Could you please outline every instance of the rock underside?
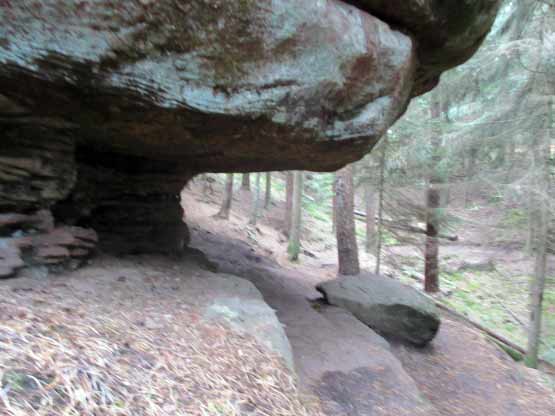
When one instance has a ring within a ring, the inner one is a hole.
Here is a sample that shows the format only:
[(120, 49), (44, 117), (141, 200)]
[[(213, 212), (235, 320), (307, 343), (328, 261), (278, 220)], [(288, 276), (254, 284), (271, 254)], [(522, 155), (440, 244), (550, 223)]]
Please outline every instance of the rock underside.
[(369, 153), (384, 132), (404, 111), (412, 97), (433, 88), (442, 72), (467, 60), (480, 44), (495, 18), (499, 0), (425, 1), (335, 0), (324, 1), (302, 0), (128, 0), (120, 3), (109, 0), (21, 0), (0, 2), (0, 214), (7, 216), (0, 221), (0, 277), (11, 276), (24, 264), (73, 264), (91, 253), (97, 234), (100, 248), (118, 253), (151, 251), (178, 252), (188, 243), (188, 233), (177, 198), (181, 188), (193, 175), (204, 172), (310, 169), (332, 171)]

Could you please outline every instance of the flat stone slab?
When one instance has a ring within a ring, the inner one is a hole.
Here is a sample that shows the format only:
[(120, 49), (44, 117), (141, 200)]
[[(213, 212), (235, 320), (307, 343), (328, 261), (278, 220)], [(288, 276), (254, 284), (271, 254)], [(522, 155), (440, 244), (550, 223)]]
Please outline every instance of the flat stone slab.
[(435, 408), (420, 392), (416, 383), (405, 371), (390, 349), (389, 343), (345, 309), (327, 305), (315, 304), (308, 300), (315, 298), (318, 294), (299, 271), (281, 268), (269, 258), (253, 255), (249, 245), (239, 240), (234, 240), (193, 228), (193, 246), (200, 249), (225, 272), (241, 276), (251, 281), (262, 294), (266, 302), (276, 311), (291, 345), (297, 374), (302, 388), (309, 395), (318, 396), (324, 416), (439, 416)]
[[(294, 371), (293, 355), (290, 343), (280, 322), (277, 317), (275, 312), (263, 299), (259, 292), (251, 282), (234, 276), (227, 276), (236, 283), (235, 288), (241, 291), (241, 295), (231, 293), (215, 298), (206, 305), (204, 309), (205, 317), (222, 321), (228, 324), (236, 332), (253, 336), (258, 342), (281, 357), (289, 368)], [(230, 282), (225, 282), (225, 279), (218, 278), (210, 279), (211, 291), (216, 286), (221, 285), (228, 286)]]

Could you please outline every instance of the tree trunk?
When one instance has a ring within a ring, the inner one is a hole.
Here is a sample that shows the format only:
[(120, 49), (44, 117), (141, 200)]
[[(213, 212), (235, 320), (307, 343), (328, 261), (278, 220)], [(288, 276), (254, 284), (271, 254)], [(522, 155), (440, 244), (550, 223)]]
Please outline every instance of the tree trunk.
[(534, 277), (530, 289), (530, 323), (528, 337), (528, 346), (525, 361), (529, 367), (537, 368), (538, 362), (541, 333), (543, 306), (543, 301), (546, 279), (547, 252), (549, 227), (551, 222), (548, 203), (551, 178), (549, 163), (551, 156), (551, 134), (553, 127), (553, 106), (550, 99), (547, 108), (547, 122), (545, 140), (537, 140), (544, 143), (537, 143), (534, 153), (535, 166), (539, 171), (536, 187), (536, 210), (532, 220), (534, 224), (535, 233), (533, 243), (535, 251), (535, 262)]
[(511, 183), (512, 172), (514, 168), (515, 162), (515, 145), (514, 138), (509, 135), (507, 138), (508, 142), (505, 148), (505, 161), (506, 161), (504, 169), (505, 173), (505, 183)]
[(380, 178), (378, 188), (378, 220), (376, 238), (376, 257), (375, 274), (380, 274), (381, 262), (382, 239), (383, 227), (384, 196), (385, 178), (385, 165), (387, 146), (387, 134), (383, 139), (382, 149), (380, 159)]
[(336, 197), (336, 182), (335, 179), (332, 185), (332, 233), (335, 234), (336, 232), (337, 218)]
[(531, 285), (531, 300), (530, 323), (528, 337), (528, 346), (525, 361), (528, 367), (537, 368), (541, 335), (542, 316), (543, 308), (543, 299), (545, 287), (546, 277), (547, 249), (547, 209), (542, 207), (540, 217), (538, 220), (538, 237), (536, 243), (536, 249), (534, 278)]
[(220, 210), (216, 216), (223, 219), (229, 219), (230, 212), (232, 204), (233, 194), (233, 183), (234, 175), (231, 173), (226, 174), (226, 182), (225, 186), (224, 197)]
[(367, 253), (371, 253), (375, 246), (376, 235), (375, 218), (375, 208), (374, 193), (370, 181), (365, 183), (365, 193), (366, 215), (366, 237), (365, 248)]
[(429, 179), (426, 194), (426, 228), (425, 259), (425, 270), (424, 274), (425, 278), (424, 288), (427, 293), (434, 293), (439, 291), (439, 238), (438, 238), (440, 223), (439, 212), (441, 197), (439, 189), (439, 185), (441, 181), (438, 171), (440, 156), (439, 150), (441, 145), (441, 130), (440, 126), (441, 120), (441, 103), (440, 92), (436, 89), (432, 94), (430, 111), (432, 127), (431, 132), (431, 146), (432, 156)]
[(339, 275), (358, 275), (360, 272), (354, 215), (354, 196), (353, 173), (353, 165), (348, 165), (336, 173), (335, 187), (336, 189), (336, 233), (339, 265), (338, 272)]
[(426, 204), (427, 215), (426, 234), (425, 259), (425, 292), (439, 292), (439, 240), (438, 236), (439, 232), (439, 221), (437, 213), (440, 205), (440, 194), (435, 183), (430, 181), (427, 191)]
[[(465, 208), (469, 208), (472, 200), (475, 186), (477, 160), (478, 156), (478, 149), (475, 144), (471, 144), (470, 148), (469, 148), (467, 157), (466, 178), (466, 182), (464, 188), (464, 204)], [(437, 122), (439, 123), (440, 119), (438, 118)], [(441, 134), (441, 132), (438, 133)]]
[(271, 200), (271, 172), (267, 172), (265, 176), (266, 176), (265, 198), (264, 207), (266, 209), (270, 208)]
[(261, 172), (257, 172), (255, 178), (255, 191), (252, 198), (252, 206), (251, 217), (249, 223), (251, 225), (256, 225), (259, 216), (261, 195)]
[(244, 190), (250, 191), (250, 174), (248, 173), (244, 173), (242, 176), (242, 180), (241, 189)]
[(293, 175), (293, 187), (292, 208), (291, 225), (289, 233), (288, 255), (290, 261), (297, 261), (300, 253), (300, 240), (302, 216), (302, 207), (303, 183), (304, 173), (301, 171), (295, 171)]
[(531, 190), (528, 199), (528, 229), (525, 247), (525, 251), (529, 254), (532, 254), (534, 250), (534, 244), (537, 239), (537, 224), (536, 217), (538, 214), (538, 207), (536, 198), (534, 194), (534, 190)]
[(285, 209), (284, 228), (284, 232), (287, 237), (289, 237), (292, 223), (292, 214), (293, 200), (294, 178), (294, 172), (286, 172), (286, 204)]

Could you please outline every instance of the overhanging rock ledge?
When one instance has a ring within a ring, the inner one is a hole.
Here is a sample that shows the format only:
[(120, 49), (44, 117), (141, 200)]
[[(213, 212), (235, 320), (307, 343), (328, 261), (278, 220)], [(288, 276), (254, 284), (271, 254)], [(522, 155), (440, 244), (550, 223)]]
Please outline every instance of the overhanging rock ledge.
[[(12, 275), (25, 264), (68, 264), (87, 257), (97, 232), (101, 248), (116, 252), (179, 251), (189, 239), (176, 196), (183, 185), (196, 173), (292, 169), (333, 170), (358, 159), (371, 150), (386, 129), (405, 111), (411, 97), (432, 88), (441, 72), (470, 58), (491, 26), (499, 0), (429, 1), (410, 0), (405, 2), (316, 0), (59, 0), (0, 1), (0, 215), (10, 215), (0, 220), (0, 276)], [(65, 226), (77, 241), (50, 249), (47, 263), (44, 258), (44, 240), (37, 237)], [(22, 247), (14, 248), (16, 238), (35, 236)], [(52, 218), (46, 223), (36, 220), (38, 214)]]

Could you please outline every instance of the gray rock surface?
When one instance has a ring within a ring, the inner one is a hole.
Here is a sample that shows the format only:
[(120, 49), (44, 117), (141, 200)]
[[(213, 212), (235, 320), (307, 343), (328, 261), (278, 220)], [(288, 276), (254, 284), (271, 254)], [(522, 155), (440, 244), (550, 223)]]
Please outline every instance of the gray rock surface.
[(415, 84), (415, 93), (419, 93), (428, 89), (436, 83), (441, 72), (458, 65), (469, 59), (482, 43), (495, 19), (501, 2), (497, 0), (347, 0), (351, 3), (412, 35), (417, 41), (417, 52), (419, 63)]
[(322, 403), (323, 414), (333, 416), (438, 416), (437, 411), (421, 393), (413, 379), (408, 375), (392, 352), (387, 341), (344, 309), (332, 306), (311, 303), (308, 298), (318, 298), (318, 293), (310, 283), (311, 277), (292, 270), (281, 268), (270, 259), (256, 255), (246, 243), (198, 230), (192, 227), (192, 246), (202, 250), (213, 261), (217, 263), (220, 270), (246, 278), (253, 283), (262, 294), (266, 302), (277, 311), (278, 318), (283, 323), (292, 348), (296, 371), (303, 389), (310, 395), (316, 395)]
[(495, 262), (492, 258), (484, 259), (477, 259), (469, 258), (462, 261), (456, 271), (460, 272), (469, 271), (473, 271), (492, 272), (496, 270)]
[(108, 0), (43, 0), (39, 9), (31, 7), (35, 1), (22, 0), (0, 8), (0, 89), (7, 112), (19, 107), (22, 115), (11, 118), (29, 125), (28, 113), (43, 124), (72, 131), (79, 145), (152, 159), (187, 160), (191, 169), (197, 171), (262, 170), (304, 168), (333, 170), (364, 155), (406, 108), (411, 94), (416, 64), (412, 39), (369, 14), (340, 1), (286, 0), (271, 1), (163, 0), (154, 2), (128, 1), (118, 5)]
[(414, 289), (401, 283), (396, 280), (374, 274), (362, 274), (358, 276), (340, 278), (320, 284), (317, 288), (326, 298), (330, 304), (345, 308), (360, 320), (383, 335), (401, 339), (416, 345), (423, 346), (430, 342), (436, 335), (440, 325), (440, 318), (434, 304)]
[(0, 128), (3, 140), (0, 158), (0, 213), (25, 214), (50, 209), (57, 223), (93, 228), (98, 233), (100, 249), (115, 253), (178, 252), (188, 243), (188, 230), (183, 225), (177, 195), (187, 181), (201, 172), (262, 171), (304, 169), (333, 171), (364, 156), (406, 109), (411, 97), (432, 88), (441, 72), (469, 58), (493, 22), (498, 0), (380, 2), (376, 1), (302, 0), (147, 0), (20, 0), (0, 2)]
[(261, 170), (304, 168), (333, 170), (364, 155), (406, 108), (410, 96), (430, 88), (441, 72), (462, 62), (472, 55), (488, 31), (497, 12), (498, 0), (414, 1), (353, 0), (354, 7), (342, 1), (284, 0), (265, 1), (177, 0), (111, 2), (107, 0), (42, 0), (36, 9), (34, 0), (22, 0), (0, 5), (0, 111), (23, 124), (73, 132), (79, 144), (153, 159), (190, 160), (192, 170)]
[(223, 286), (227, 289), (231, 286), (232, 290), (226, 291), (225, 295), (209, 300), (205, 308), (205, 317), (222, 321), (230, 325), (235, 331), (253, 336), (259, 343), (282, 358), (288, 367), (294, 372), (295, 368), (291, 346), (282, 325), (278, 319), (274, 310), (265, 302), (260, 293), (250, 281), (226, 274), (225, 279), (219, 277), (206, 282), (212, 290)]

